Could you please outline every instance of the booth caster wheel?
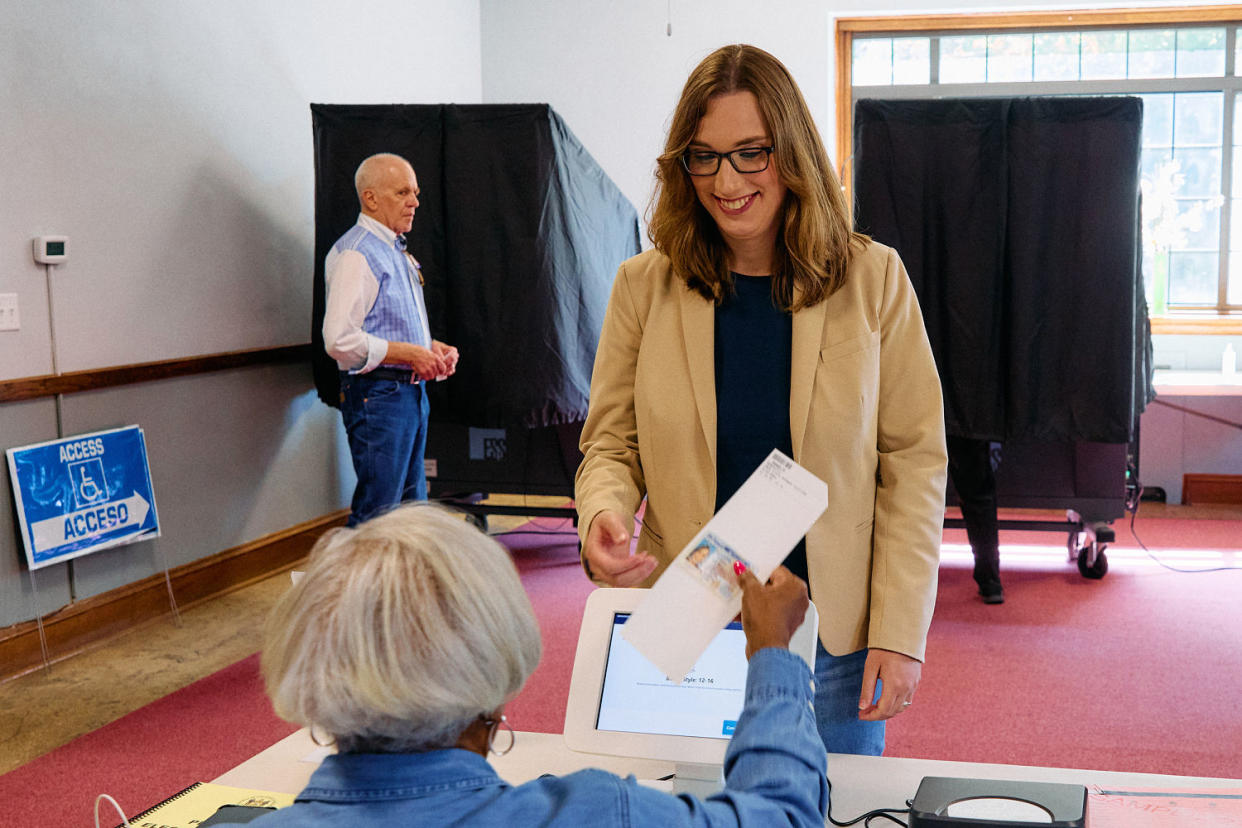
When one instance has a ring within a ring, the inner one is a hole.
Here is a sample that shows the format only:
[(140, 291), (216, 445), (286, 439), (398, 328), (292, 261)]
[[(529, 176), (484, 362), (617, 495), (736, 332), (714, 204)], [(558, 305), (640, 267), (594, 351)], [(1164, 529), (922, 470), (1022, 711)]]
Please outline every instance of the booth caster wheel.
[(1108, 571), (1108, 561), (1104, 551), (1105, 546), (1101, 545), (1093, 549), (1092, 545), (1082, 546), (1078, 553), (1077, 560), (1078, 570), (1083, 577), (1090, 579), (1102, 579)]

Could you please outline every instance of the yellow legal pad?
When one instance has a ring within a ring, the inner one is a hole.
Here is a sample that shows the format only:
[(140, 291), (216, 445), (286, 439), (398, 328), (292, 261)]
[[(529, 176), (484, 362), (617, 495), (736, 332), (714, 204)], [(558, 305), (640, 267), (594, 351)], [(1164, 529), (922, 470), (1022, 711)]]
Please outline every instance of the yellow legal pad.
[(234, 787), (212, 783), (198, 782), (129, 819), (132, 828), (194, 828), (212, 816), (219, 807), (226, 805), (239, 805), (263, 807), (284, 807), (294, 803), (295, 795)]

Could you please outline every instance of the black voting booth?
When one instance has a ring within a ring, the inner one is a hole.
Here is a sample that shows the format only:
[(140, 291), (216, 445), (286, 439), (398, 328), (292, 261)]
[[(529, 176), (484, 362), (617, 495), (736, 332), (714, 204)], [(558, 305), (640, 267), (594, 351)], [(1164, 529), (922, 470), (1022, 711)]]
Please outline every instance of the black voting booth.
[(1106, 569), (1102, 543), (1113, 538), (1108, 522), (1124, 515), (1137, 467), (1137, 418), (1152, 397), (1149, 329), (1141, 280), (1139, 190), (1142, 108), (1139, 98), (1032, 98), (857, 101), (854, 122), (854, 183), (857, 229), (898, 250), (915, 285), (943, 384), (947, 434), (1004, 443), (1004, 459), (996, 474), (999, 507), (1067, 509), (1068, 522), (1000, 521), (1000, 527), (1069, 530), (1069, 547), (1085, 576), (1100, 577)]
[(358, 218), (353, 176), (359, 163), (372, 153), (392, 152), (409, 159), (420, 181), (420, 203), (406, 247), (421, 263), (433, 337), (458, 347), (461, 357), (456, 374), (445, 382), (427, 384), (432, 414), (426, 453), (430, 496), (457, 501), (474, 513), (569, 514), (566, 510), (477, 506), (477, 494), (490, 492), (573, 496), (573, 477), (579, 461), (578, 438), (586, 413), (593, 360), (612, 281), (619, 263), (640, 251), (636, 210), (547, 104), (479, 105), (315, 105), (311, 106), (314, 138), (316, 239), (312, 332), (316, 386), (324, 402), (336, 406), (340, 395), (337, 365), (323, 352), (324, 259), (331, 246)]

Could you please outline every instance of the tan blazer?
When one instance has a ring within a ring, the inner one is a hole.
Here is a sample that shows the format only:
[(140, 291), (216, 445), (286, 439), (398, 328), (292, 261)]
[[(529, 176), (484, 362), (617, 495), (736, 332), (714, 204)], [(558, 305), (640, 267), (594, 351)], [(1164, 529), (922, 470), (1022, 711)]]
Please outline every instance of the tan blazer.
[[(826, 300), (793, 316), (790, 415), (794, 459), (827, 483), (829, 507), (806, 536), (811, 594), (821, 615), (820, 636), (827, 651), (840, 656), (867, 647), (893, 650), (921, 660), (935, 599), (947, 464), (940, 383), (913, 288), (895, 250), (873, 242), (853, 259), (844, 286)], [(673, 276), (667, 258), (651, 249), (624, 262), (618, 271), (603, 325), (592, 378), (589, 412), (582, 434), (583, 461), (576, 476), (576, 500), (583, 540), (595, 515), (607, 509), (632, 517), (646, 495), (648, 501), (638, 545), (661, 561), (649, 585), (714, 514), (716, 422), (713, 305)]]

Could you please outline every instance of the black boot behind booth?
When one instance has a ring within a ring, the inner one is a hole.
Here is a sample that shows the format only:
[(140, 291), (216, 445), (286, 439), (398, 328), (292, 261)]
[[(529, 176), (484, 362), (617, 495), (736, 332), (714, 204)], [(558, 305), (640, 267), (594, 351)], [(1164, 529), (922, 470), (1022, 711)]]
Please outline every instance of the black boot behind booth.
[(1108, 523), (1122, 516), (1137, 490), (1138, 417), (1153, 396), (1150, 331), (1141, 277), (1139, 181), (1142, 103), (1137, 97), (1067, 97), (857, 101), (854, 116), (854, 188), (858, 229), (899, 250), (917, 292), (944, 389), (946, 432), (953, 437), (1004, 444), (994, 492), (1000, 507), (1068, 510), (1068, 521), (1002, 520), (1000, 528), (1067, 530), (1069, 551), (1086, 577), (1102, 577), (1106, 569), (1102, 543), (1113, 538)]

